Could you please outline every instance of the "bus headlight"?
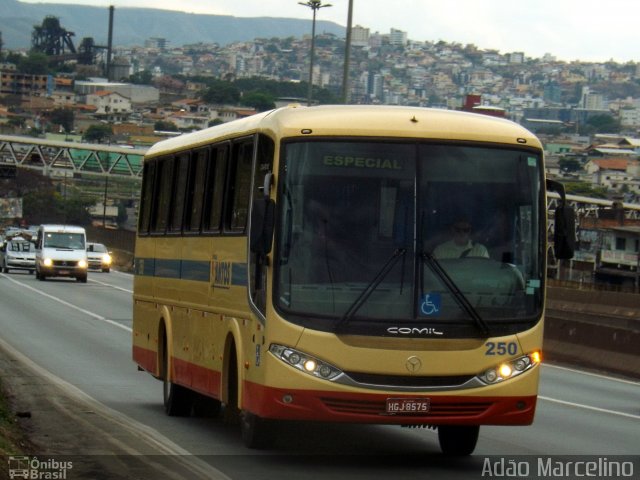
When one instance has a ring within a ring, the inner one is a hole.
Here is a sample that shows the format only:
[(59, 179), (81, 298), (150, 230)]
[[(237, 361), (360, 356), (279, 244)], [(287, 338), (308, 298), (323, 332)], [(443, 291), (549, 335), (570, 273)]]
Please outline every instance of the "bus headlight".
[(50, 267), (54, 264), (53, 263), (52, 259), (48, 258), (44, 258), (43, 263), (44, 266), (46, 267)]
[(502, 363), (491, 368), (490, 368), (477, 377), (486, 384), (495, 384), (508, 379), (513, 378), (532, 368), (540, 362), (541, 357), (540, 352), (537, 351)]
[(112, 261), (112, 259), (110, 255), (108, 254), (104, 254), (102, 257), (102, 264), (106, 265), (110, 265)]
[(86, 268), (87, 268), (87, 262), (84, 260), (79, 260), (77, 264), (78, 267), (83, 269)]
[(280, 345), (272, 344), (268, 350), (277, 358), (298, 370), (322, 379), (331, 380), (338, 376), (343, 372), (335, 367), (312, 356), (300, 351)]

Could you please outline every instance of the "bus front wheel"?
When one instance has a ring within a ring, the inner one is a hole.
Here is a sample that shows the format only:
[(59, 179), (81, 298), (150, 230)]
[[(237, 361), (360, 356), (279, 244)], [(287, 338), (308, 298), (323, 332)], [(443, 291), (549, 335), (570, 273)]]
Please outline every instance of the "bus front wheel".
[(445, 455), (463, 456), (470, 455), (474, 450), (477, 443), (479, 432), (479, 426), (451, 425), (442, 425), (438, 427), (438, 435), (440, 447), (442, 451)]
[(241, 433), (243, 442), (247, 448), (256, 449), (261, 449), (266, 447), (270, 444), (272, 437), (271, 433), (272, 429), (271, 422), (258, 416), (244, 410), (241, 410), (240, 417)]

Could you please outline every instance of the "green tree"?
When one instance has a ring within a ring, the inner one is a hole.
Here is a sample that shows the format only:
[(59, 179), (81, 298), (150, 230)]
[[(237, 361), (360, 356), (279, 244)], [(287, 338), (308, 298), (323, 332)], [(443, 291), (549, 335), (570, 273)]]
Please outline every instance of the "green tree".
[(103, 143), (104, 140), (109, 140), (113, 134), (112, 128), (110, 125), (102, 124), (95, 124), (88, 127), (83, 136), (83, 140), (88, 142), (95, 143)]
[(214, 119), (209, 121), (208, 123), (208, 127), (210, 127), (218, 125), (224, 123), (221, 119), (217, 118)]
[(257, 91), (253, 91), (248, 93), (243, 96), (240, 103), (245, 106), (249, 106), (254, 108), (259, 112), (271, 110), (271, 109), (275, 108), (275, 100), (273, 96), (267, 93)]
[(575, 172), (581, 170), (582, 166), (578, 159), (566, 157), (561, 157), (558, 163), (562, 171), (569, 172)]
[(7, 121), (7, 125), (21, 129), (25, 127), (26, 123), (26, 121), (24, 117), (12, 117)]
[(607, 189), (603, 187), (595, 187), (590, 184), (577, 182), (569, 182), (564, 184), (566, 193), (569, 194), (594, 198), (607, 198)]
[(56, 108), (50, 112), (49, 116), (49, 120), (53, 123), (62, 126), (67, 133), (71, 132), (74, 128), (74, 122), (75, 116), (73, 110), (66, 108)]
[(158, 131), (163, 131), (176, 132), (180, 131), (176, 124), (172, 122), (168, 121), (164, 121), (160, 120), (162, 121), (156, 121), (154, 125), (154, 129)]
[(600, 115), (595, 115), (589, 118), (586, 123), (594, 129), (595, 133), (616, 133), (620, 132), (621, 127), (619, 121), (618, 121), (610, 115), (606, 114), (602, 114)]
[(153, 78), (151, 71), (147, 70), (143, 70), (145, 71), (137, 72), (130, 76), (129, 81), (134, 84), (151, 85)]
[(69, 192), (65, 196), (51, 187), (31, 191), (23, 195), (23, 216), (30, 224), (53, 223), (69, 223), (79, 225), (88, 225), (91, 221), (91, 217), (89, 211), (89, 207), (93, 204), (93, 200), (83, 198), (77, 193)]
[(215, 104), (236, 104), (240, 99), (240, 90), (229, 82), (217, 80), (213, 82), (210, 82), (209, 87), (201, 95), (202, 100), (208, 103)]
[(21, 73), (35, 75), (43, 75), (49, 73), (48, 63), (49, 59), (45, 54), (37, 52), (30, 52), (27, 57), (21, 57), (16, 67), (18, 72)]

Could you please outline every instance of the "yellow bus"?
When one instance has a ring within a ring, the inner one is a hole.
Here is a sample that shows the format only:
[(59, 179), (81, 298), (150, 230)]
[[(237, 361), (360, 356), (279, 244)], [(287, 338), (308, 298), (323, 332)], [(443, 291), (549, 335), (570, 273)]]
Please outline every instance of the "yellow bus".
[[(480, 425), (528, 425), (534, 420), (542, 347), (547, 245), (546, 190), (559, 185), (545, 180), (542, 145), (533, 134), (511, 121), (476, 114), (410, 107), (354, 106), (290, 106), (167, 140), (152, 146), (146, 154), (135, 255), (133, 357), (138, 366), (164, 382), (164, 408), (169, 415), (197, 415), (221, 411), (239, 420), (243, 441), (250, 449), (268, 445), (276, 422), (286, 420), (436, 427), (442, 452), (463, 455), (474, 452)], [(561, 204), (555, 213), (557, 259), (571, 256), (571, 210)]]

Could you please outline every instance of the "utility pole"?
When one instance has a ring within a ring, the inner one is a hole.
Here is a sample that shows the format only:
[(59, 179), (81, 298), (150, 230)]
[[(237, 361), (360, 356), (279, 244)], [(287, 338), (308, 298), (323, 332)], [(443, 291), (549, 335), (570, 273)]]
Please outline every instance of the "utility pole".
[(343, 94), (343, 103), (348, 105), (349, 99), (349, 79), (350, 57), (351, 40), (352, 30), (353, 2), (353, 0), (349, 0), (348, 7), (348, 14), (345, 45), (345, 57), (344, 61), (343, 84), (342, 90)]
[(297, 2), (301, 5), (311, 8), (313, 12), (312, 29), (311, 43), (310, 60), (309, 76), (308, 95), (308, 106), (310, 106), (312, 102), (313, 71), (314, 62), (315, 44), (315, 35), (316, 17), (316, 13), (320, 8), (331, 7), (331, 4), (322, 4), (321, 0), (309, 0), (306, 2)]

